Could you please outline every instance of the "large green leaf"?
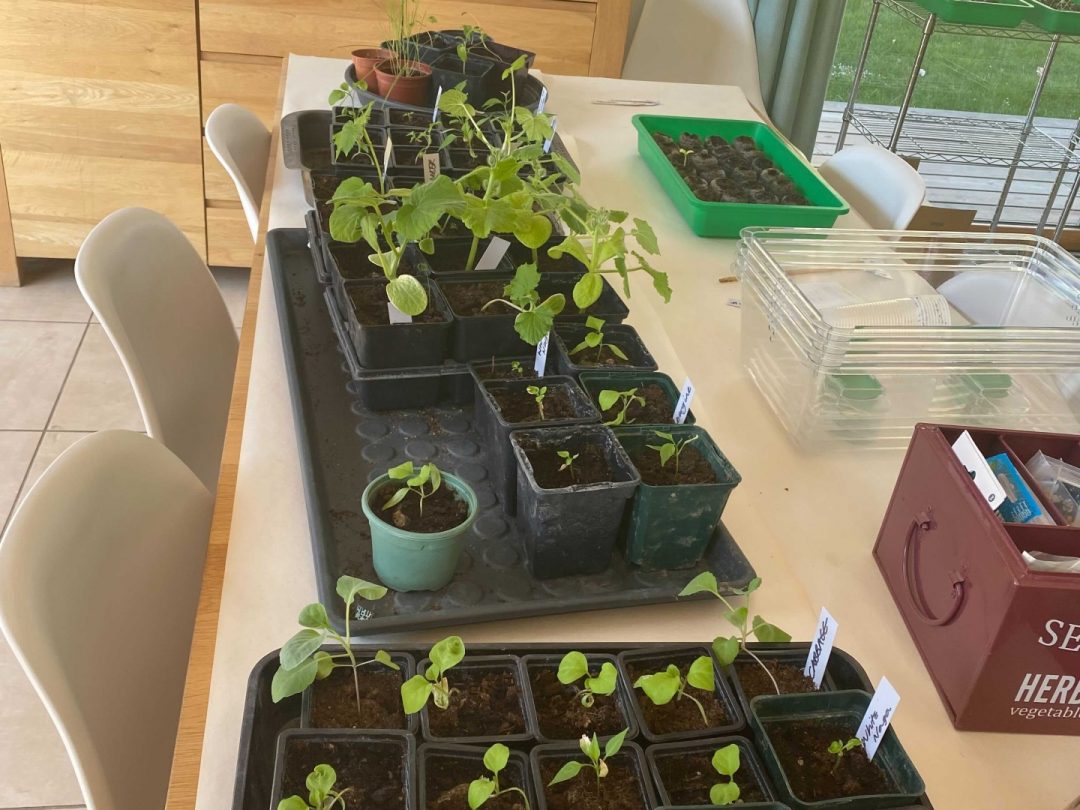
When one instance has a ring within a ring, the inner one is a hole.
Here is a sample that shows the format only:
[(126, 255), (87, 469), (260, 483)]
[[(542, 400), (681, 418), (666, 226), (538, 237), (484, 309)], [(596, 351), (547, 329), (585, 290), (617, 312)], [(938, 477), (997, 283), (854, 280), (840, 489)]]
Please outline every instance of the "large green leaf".
[(330, 216), (329, 221), (330, 235), (337, 241), (347, 243), (354, 243), (360, 240), (362, 236), (362, 223), (367, 214), (363, 208), (349, 204), (336, 206)]
[(716, 637), (712, 644), (712, 649), (717, 660), (722, 666), (728, 666), (734, 661), (740, 650), (740, 640), (736, 637)]
[(521, 244), (531, 249), (538, 249), (544, 245), (552, 234), (552, 224), (548, 217), (536, 213), (524, 212), (519, 218), (513, 230), (513, 234)]
[(561, 684), (570, 684), (575, 682), (588, 675), (588, 667), (587, 660), (584, 654), (578, 651), (571, 651), (561, 659), (557, 674), (557, 678)]
[(309, 658), (293, 669), (279, 668), (274, 674), (271, 685), (271, 694), (273, 702), (277, 703), (283, 699), (300, 693), (314, 682), (318, 672), (318, 664), (313, 658)]
[(639, 245), (649, 254), (654, 255), (659, 254), (659, 248), (655, 234), (647, 221), (636, 218), (633, 221), (635, 226), (632, 232)]
[(623, 731), (611, 737), (606, 743), (604, 749), (604, 758), (608, 759), (616, 756), (621, 749), (629, 729), (624, 729)]
[(415, 317), (420, 315), (426, 310), (428, 303), (427, 291), (421, 282), (412, 276), (404, 275), (394, 279), (387, 284), (386, 291), (389, 300), (397, 309), (406, 314)]
[(719, 774), (730, 777), (734, 776), (738, 771), (740, 767), (740, 749), (738, 744), (733, 743), (715, 751), (712, 757), (711, 762), (713, 767)]
[(336, 189), (330, 201), (336, 206), (344, 204), (353, 205), (364, 208), (374, 208), (383, 202), (383, 198), (377, 189), (373, 186), (371, 182), (359, 177), (349, 177), (342, 181)]
[(639, 677), (634, 683), (634, 687), (642, 689), (655, 705), (665, 705), (671, 701), (678, 692), (681, 682), (681, 678), (678, 668), (670, 664), (665, 670), (655, 673)]
[(484, 804), (491, 796), (495, 790), (495, 784), (490, 778), (482, 777), (472, 781), (469, 785), (467, 799), (470, 810), (476, 810)]
[(325, 634), (316, 629), (306, 628), (299, 631), (283, 645), (280, 651), (279, 658), (282, 667), (288, 670), (294, 669), (311, 656), (321, 646), (325, 639)]
[(513, 302), (519, 306), (525, 306), (532, 298), (531, 294), (537, 289), (541, 278), (536, 265), (532, 263), (519, 265), (513, 278), (505, 287), (504, 294)]
[(326, 609), (321, 603), (313, 603), (304, 607), (301, 611), (298, 618), (298, 622), (302, 627), (318, 629), (328, 629), (330, 624)]
[(353, 576), (343, 575), (338, 580), (336, 584), (336, 591), (347, 605), (351, 605), (357, 596), (370, 601), (381, 599), (387, 594), (388, 588)]
[(329, 764), (318, 764), (307, 777), (305, 782), (312, 805), (318, 807), (334, 787), (337, 778), (335, 770)]
[(554, 317), (547, 308), (537, 308), (532, 310), (518, 313), (514, 323), (515, 330), (521, 339), (526, 343), (533, 346), (537, 346), (545, 335), (549, 334), (554, 322)]
[(701, 592), (707, 592), (718, 596), (718, 585), (715, 575), (711, 572), (706, 571), (696, 576), (679, 592), (678, 596), (687, 596)]
[(509, 750), (506, 745), (499, 743), (495, 743), (487, 749), (484, 755), (483, 760), (485, 767), (494, 774), (497, 774), (505, 768), (509, 759)]
[(714, 669), (711, 657), (707, 656), (700, 656), (693, 661), (688, 671), (687, 678), (687, 682), (696, 688), (710, 692), (714, 690), (715, 686)]
[(578, 775), (584, 766), (582, 763), (575, 761), (568, 761), (558, 771), (548, 784), (550, 786), (572, 779)]
[(596, 273), (586, 273), (578, 280), (573, 289), (573, 299), (578, 308), (582, 310), (586, 309), (598, 300), (603, 290), (603, 282), (601, 276)]
[(454, 635), (443, 639), (438, 642), (430, 649), (429, 656), (432, 662), (437, 668), (437, 674), (441, 676), (454, 666), (461, 662), (465, 654), (465, 646), (463, 640), (458, 636)]
[(597, 677), (586, 677), (584, 683), (585, 687), (594, 693), (600, 695), (609, 695), (613, 694), (617, 686), (617, 671), (614, 665), (610, 662), (604, 662)]
[(431, 683), (421, 675), (415, 675), (401, 685), (400, 689), (403, 707), (406, 714), (414, 714), (420, 711), (425, 706), (433, 688)]
[(400, 243), (415, 242), (427, 236), (443, 216), (449, 212), (455, 212), (462, 206), (462, 194), (457, 185), (447, 175), (440, 175), (427, 183), (414, 187), (404, 199), (395, 219), (395, 228), (400, 238)]
[(575, 258), (584, 264), (587, 268), (592, 269), (591, 264), (591, 257), (581, 242), (576, 235), (571, 235), (566, 237), (562, 243), (551, 247), (548, 251), (548, 255), (553, 258), (557, 259), (561, 258), (564, 254), (568, 254)]
[(791, 636), (780, 628), (764, 620), (761, 616), (755, 615), (752, 624), (754, 634), (758, 640), (764, 643), (785, 643), (791, 641)]

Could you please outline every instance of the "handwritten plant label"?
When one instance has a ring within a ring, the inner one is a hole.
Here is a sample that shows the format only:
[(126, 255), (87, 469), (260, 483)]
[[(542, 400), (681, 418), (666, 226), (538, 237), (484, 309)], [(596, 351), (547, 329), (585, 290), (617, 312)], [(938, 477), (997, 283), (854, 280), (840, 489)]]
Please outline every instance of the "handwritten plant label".
[(443, 91), (443, 87), (439, 86), (434, 104), (432, 119), (432, 122), (437, 122), (441, 112), (439, 105)]
[(477, 263), (476, 270), (480, 271), (496, 269), (510, 245), (509, 241), (493, 235), (489, 244)]
[(546, 371), (546, 367), (550, 336), (549, 332), (537, 344), (534, 368), (537, 377), (543, 377)]
[(388, 170), (393, 153), (393, 145), (390, 137), (388, 134), (384, 148), (383, 161), (383, 172), (384, 176)]
[(895, 713), (900, 697), (887, 678), (883, 676), (878, 685), (858, 729), (856, 735), (862, 743), (867, 757), (873, 759)]
[(552, 118), (552, 135), (545, 141), (543, 149), (544, 153), (546, 154), (550, 153), (554, 140), (558, 125), (558, 118)]
[(413, 322), (412, 316), (409, 315), (401, 311), (391, 302), (387, 302), (389, 320), (391, 324), (409, 324)]
[(1006, 500), (1006, 493), (994, 472), (974, 441), (969, 432), (964, 430), (952, 446), (954, 452), (975, 485), (992, 509), (997, 510)]
[(425, 182), (429, 182), (439, 176), (441, 172), (440, 160), (439, 153), (426, 153), (422, 154), (424, 177)]
[(685, 379), (682, 387), (679, 399), (674, 410), (673, 420), (675, 424), (684, 424), (689, 412), (695, 389), (689, 377)]
[(537, 105), (537, 114), (543, 113), (548, 99), (548, 88), (544, 87), (541, 92), (540, 98)]
[(822, 607), (816, 632), (808, 654), (803, 673), (807, 677), (813, 680), (816, 688), (820, 690), (822, 682), (833, 647), (838, 628), (837, 622), (829, 613), (826, 608)]

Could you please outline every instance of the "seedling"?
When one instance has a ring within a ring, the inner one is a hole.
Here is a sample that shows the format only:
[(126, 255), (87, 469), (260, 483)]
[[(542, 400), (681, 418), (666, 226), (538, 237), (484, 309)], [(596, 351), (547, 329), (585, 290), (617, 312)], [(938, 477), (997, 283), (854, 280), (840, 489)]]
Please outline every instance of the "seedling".
[(828, 753), (835, 755), (836, 759), (833, 766), (832, 771), (836, 770), (842, 761), (844, 754), (863, 745), (862, 741), (856, 737), (852, 737), (845, 742), (841, 740), (836, 740), (830, 743), (827, 749)]
[(504, 288), (504, 298), (494, 299), (486, 303), (482, 309), (486, 309), (495, 303), (502, 303), (517, 311), (515, 319), (515, 330), (526, 343), (535, 346), (550, 332), (556, 316), (562, 312), (565, 306), (565, 296), (561, 293), (556, 293), (541, 302), (538, 289), (541, 276), (535, 264), (523, 264), (517, 268), (514, 278)]
[(414, 714), (422, 709), (430, 697), (437, 708), (445, 710), (448, 706), (452, 692), (445, 673), (461, 662), (465, 654), (465, 644), (459, 636), (450, 636), (436, 643), (429, 652), (430, 663), (425, 673), (416, 675), (401, 685), (401, 694), (404, 711), (408, 714)]
[(515, 360), (511, 362), (511, 375), (518, 377), (524, 377), (524, 369), (520, 361)]
[(715, 575), (710, 572), (704, 572), (693, 578), (680, 592), (678, 596), (686, 596), (702, 592), (710, 593), (720, 600), (725, 607), (724, 618), (738, 630), (737, 634), (730, 637), (721, 636), (714, 639), (711, 647), (722, 666), (730, 666), (741, 651), (746, 652), (766, 672), (777, 694), (781, 694), (778, 685), (770, 670), (747, 645), (748, 636), (754, 635), (758, 641), (766, 643), (787, 642), (791, 640), (790, 635), (757, 615), (753, 616), (752, 625), (748, 626), (750, 595), (761, 586), (762, 580), (758, 577), (753, 578), (745, 588), (733, 590), (732, 595), (745, 597), (745, 604), (737, 608), (719, 592)]
[(470, 783), (468, 791), (468, 803), (471, 810), (477, 810), (487, 801), (515, 791), (521, 795), (526, 810), (530, 810), (530, 805), (527, 793), (520, 788), (514, 787), (501, 788), (499, 782), (499, 774), (506, 766), (509, 760), (509, 749), (504, 744), (496, 743), (487, 749), (483, 758), (483, 763), (491, 775), (478, 778)]
[(719, 775), (728, 777), (727, 781), (714, 784), (710, 789), (710, 801), (712, 805), (724, 806), (735, 804), (739, 800), (741, 792), (739, 787), (736, 783), (734, 777), (740, 767), (740, 750), (738, 745), (733, 743), (715, 751), (711, 761), (713, 767)]
[[(308, 604), (300, 613), (298, 620), (303, 628), (284, 644), (279, 654), (280, 666), (273, 677), (271, 687), (272, 700), (276, 703), (287, 697), (300, 693), (318, 679), (326, 679), (335, 668), (348, 666), (352, 668), (358, 718), (361, 713), (361, 694), (358, 674), (361, 667), (376, 663), (394, 670), (400, 669), (387, 652), (379, 649), (372, 660), (358, 661), (349, 643), (352, 606), (357, 597), (372, 601), (380, 599), (388, 592), (385, 587), (350, 576), (341, 576), (337, 582), (336, 591), (343, 601), (345, 610), (345, 633), (341, 636), (332, 627), (325, 607), (320, 603)], [(330, 653), (319, 649), (330, 638), (342, 646), (342, 653)]]
[(380, 508), (384, 511), (402, 502), (410, 493), (414, 493), (419, 499), (419, 514), (423, 515), (424, 503), (425, 499), (431, 496), (440, 488), (442, 481), (442, 473), (434, 463), (427, 463), (417, 469), (412, 461), (406, 461), (401, 464), (390, 469), (387, 474), (391, 480), (405, 482)]
[(571, 651), (561, 659), (556, 678), (564, 685), (572, 685), (583, 679), (583, 688), (578, 691), (577, 696), (584, 707), (589, 708), (594, 705), (596, 695), (608, 696), (613, 694), (617, 686), (617, 670), (611, 662), (606, 661), (602, 664), (599, 672), (595, 677), (590, 674), (586, 657), (582, 652)]
[(678, 153), (682, 158), (682, 165), (685, 167), (688, 159), (690, 155), (694, 154), (694, 149), (679, 148)]
[(277, 810), (332, 810), (339, 805), (344, 810), (346, 806), (344, 795), (349, 792), (350, 788), (339, 791), (333, 790), (337, 777), (335, 770), (329, 764), (320, 764), (315, 766), (314, 770), (307, 776), (305, 784), (309, 794), (306, 802), (300, 795), (294, 795), (280, 801), (277, 806)]
[(537, 405), (540, 420), (545, 421), (545, 415), (543, 405), (548, 390), (546, 386), (527, 386), (526, 392), (533, 396)]
[(610, 738), (605, 744), (602, 757), (597, 735), (594, 733), (591, 739), (586, 735), (582, 735), (579, 744), (581, 750), (588, 758), (588, 762), (582, 762), (574, 760), (568, 762), (563, 765), (548, 784), (550, 786), (569, 780), (577, 776), (584, 769), (590, 768), (596, 773), (597, 787), (597, 793), (601, 788), (601, 779), (609, 774), (608, 760), (614, 757), (622, 747), (628, 728)]
[(669, 664), (664, 671), (638, 677), (633, 687), (642, 689), (655, 705), (666, 705), (673, 699), (688, 698), (696, 705), (706, 726), (710, 725), (708, 716), (701, 702), (686, 690), (691, 687), (713, 694), (715, 687), (715, 681), (712, 660), (707, 656), (700, 656), (693, 661), (684, 680), (677, 665)]
[(469, 45), (475, 39), (488, 50), (486, 43), (488, 36), (479, 25), (462, 25), (463, 41), (456, 46), (456, 54), (461, 62), (464, 69), (467, 64), (468, 58), (470, 52)]
[(698, 433), (681, 440), (676, 440), (671, 432), (654, 431), (654, 435), (660, 439), (664, 440), (664, 444), (656, 445), (647, 445), (648, 449), (652, 449), (659, 453), (661, 467), (665, 467), (670, 460), (674, 458), (675, 476), (678, 480), (679, 472), (680, 456), (685, 447), (699, 438)]
[(607, 389), (601, 391), (598, 396), (598, 402), (602, 412), (606, 412), (621, 403), (621, 407), (617, 415), (612, 419), (603, 423), (608, 426), (618, 426), (624, 424), (631, 424), (635, 421), (628, 417), (628, 410), (631, 404), (636, 403), (643, 407), (646, 403), (645, 399), (637, 394), (637, 387), (623, 391), (618, 391)]
[(589, 316), (586, 320), (586, 326), (590, 331), (586, 333), (585, 338), (570, 351), (570, 355), (575, 355), (590, 349), (596, 349), (596, 362), (600, 362), (603, 350), (607, 348), (612, 355), (623, 360), (628, 361), (626, 354), (619, 346), (604, 342), (604, 335), (603, 328), (605, 321), (594, 316)]
[(572, 480), (576, 482), (576, 472), (573, 466), (574, 462), (578, 459), (580, 454), (572, 454), (566, 450), (560, 450), (555, 452), (563, 462), (558, 469), (558, 473), (569, 470)]

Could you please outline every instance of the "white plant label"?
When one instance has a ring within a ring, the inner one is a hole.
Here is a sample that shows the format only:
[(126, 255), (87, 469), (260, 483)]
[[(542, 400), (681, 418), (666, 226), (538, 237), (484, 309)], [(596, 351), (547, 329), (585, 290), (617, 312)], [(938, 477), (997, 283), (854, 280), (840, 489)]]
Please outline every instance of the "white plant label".
[(680, 396), (674, 411), (673, 420), (675, 424), (684, 424), (689, 412), (695, 389), (690, 379), (688, 377), (684, 382), (681, 391)]
[(390, 137), (388, 134), (384, 148), (383, 161), (383, 175), (387, 173), (393, 153), (393, 145)]
[(900, 697), (886, 677), (882, 677), (868, 706), (855, 737), (862, 742), (867, 758), (873, 759), (895, 713)]
[(476, 270), (480, 271), (495, 270), (498, 266), (510, 245), (509, 241), (493, 235), (488, 246), (483, 253), (476, 265)]
[(548, 99), (548, 91), (547, 87), (544, 87), (541, 92), (540, 98), (538, 102), (537, 109), (537, 114), (543, 113)]
[(387, 305), (390, 324), (409, 324), (413, 322), (413, 317), (401, 311), (392, 303), (388, 301)]
[(997, 510), (1006, 500), (1006, 494), (1001, 484), (974, 441), (969, 432), (965, 430), (952, 445), (953, 451), (975, 485), (992, 509)]
[(424, 177), (425, 182), (429, 182), (437, 177), (441, 174), (441, 170), (439, 152), (427, 153), (422, 154)]
[(825, 607), (822, 607), (818, 625), (804, 667), (803, 674), (813, 680), (816, 688), (820, 689), (838, 630), (838, 624)]
[(443, 88), (441, 85), (438, 89), (436, 97), (434, 104), (432, 119), (433, 122), (437, 122), (440, 115), (439, 103), (443, 92)]
[(537, 345), (534, 366), (534, 370), (537, 376), (542, 378), (545, 375), (550, 336), (550, 332), (541, 339)]
[(546, 154), (550, 153), (554, 140), (555, 134), (557, 130), (558, 122), (558, 118), (552, 118), (552, 135), (545, 141), (543, 149), (544, 153)]

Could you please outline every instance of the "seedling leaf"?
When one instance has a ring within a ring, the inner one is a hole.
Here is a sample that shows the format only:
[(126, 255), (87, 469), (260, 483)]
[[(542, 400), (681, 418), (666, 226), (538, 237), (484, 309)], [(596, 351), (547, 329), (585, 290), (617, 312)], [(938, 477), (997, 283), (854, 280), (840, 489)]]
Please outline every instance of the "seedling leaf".
[(715, 687), (714, 672), (712, 660), (709, 656), (702, 656), (695, 659), (688, 670), (687, 681), (691, 686), (707, 691), (711, 693)]
[(303, 628), (320, 629), (330, 628), (330, 624), (328, 616), (324, 606), (320, 603), (313, 603), (304, 607), (301, 611), (298, 618), (298, 622)]
[(482, 777), (471, 782), (468, 789), (468, 803), (471, 810), (476, 810), (486, 802), (491, 797), (495, 790), (495, 784), (490, 778)]
[(623, 745), (628, 729), (624, 729), (623, 731), (615, 735), (608, 740), (604, 747), (604, 758), (607, 759), (614, 757), (620, 750)]
[(383, 598), (389, 590), (385, 587), (356, 577), (344, 575), (337, 580), (336, 591), (343, 600), (347, 606), (351, 606), (356, 597), (371, 601)]
[(388, 283), (386, 289), (387, 296), (397, 309), (406, 314), (415, 317), (423, 313), (427, 307), (428, 301), (427, 291), (421, 282), (412, 276), (403, 275), (395, 278)]
[(485, 753), (483, 759), (484, 764), (487, 769), (494, 774), (497, 774), (505, 768), (508, 762), (509, 756), (509, 751), (508, 747), (500, 743), (494, 743)]
[(586, 677), (584, 683), (585, 688), (596, 694), (603, 695), (609, 695), (613, 694), (617, 686), (617, 671), (614, 665), (610, 662), (604, 662), (597, 677)]
[(557, 678), (561, 684), (571, 684), (588, 675), (588, 666), (586, 657), (581, 652), (571, 651), (564, 656), (560, 663), (557, 674)]
[(710, 800), (711, 804), (719, 806), (725, 806), (735, 804), (739, 799), (741, 791), (737, 785), (733, 782), (714, 784), (710, 789)]
[(663, 671), (639, 677), (634, 684), (634, 688), (641, 688), (655, 705), (665, 705), (671, 701), (678, 692), (681, 680), (678, 668), (674, 665), (670, 665)]
[(712, 759), (712, 766), (718, 773), (725, 776), (732, 777), (739, 770), (740, 764), (740, 749), (737, 744), (732, 743), (714, 752)]
[(313, 683), (318, 673), (318, 666), (314, 659), (310, 658), (300, 663), (297, 667), (290, 669), (279, 668), (275, 673), (272, 680), (271, 689), (272, 700), (276, 703), (287, 697), (298, 694)]
[(569, 780), (577, 776), (585, 765), (576, 761), (568, 761), (563, 765), (548, 784), (550, 786)]
[(701, 592), (707, 592), (718, 596), (718, 585), (715, 575), (711, 572), (704, 572), (694, 577), (680, 592), (678, 596), (687, 596)]
[(416, 675), (402, 684), (400, 689), (403, 707), (406, 714), (414, 714), (422, 710), (431, 694), (434, 685), (421, 675)]
[(279, 656), (281, 667), (287, 670), (295, 669), (308, 659), (322, 644), (325, 638), (324, 634), (314, 629), (306, 628), (299, 631), (282, 646)]

